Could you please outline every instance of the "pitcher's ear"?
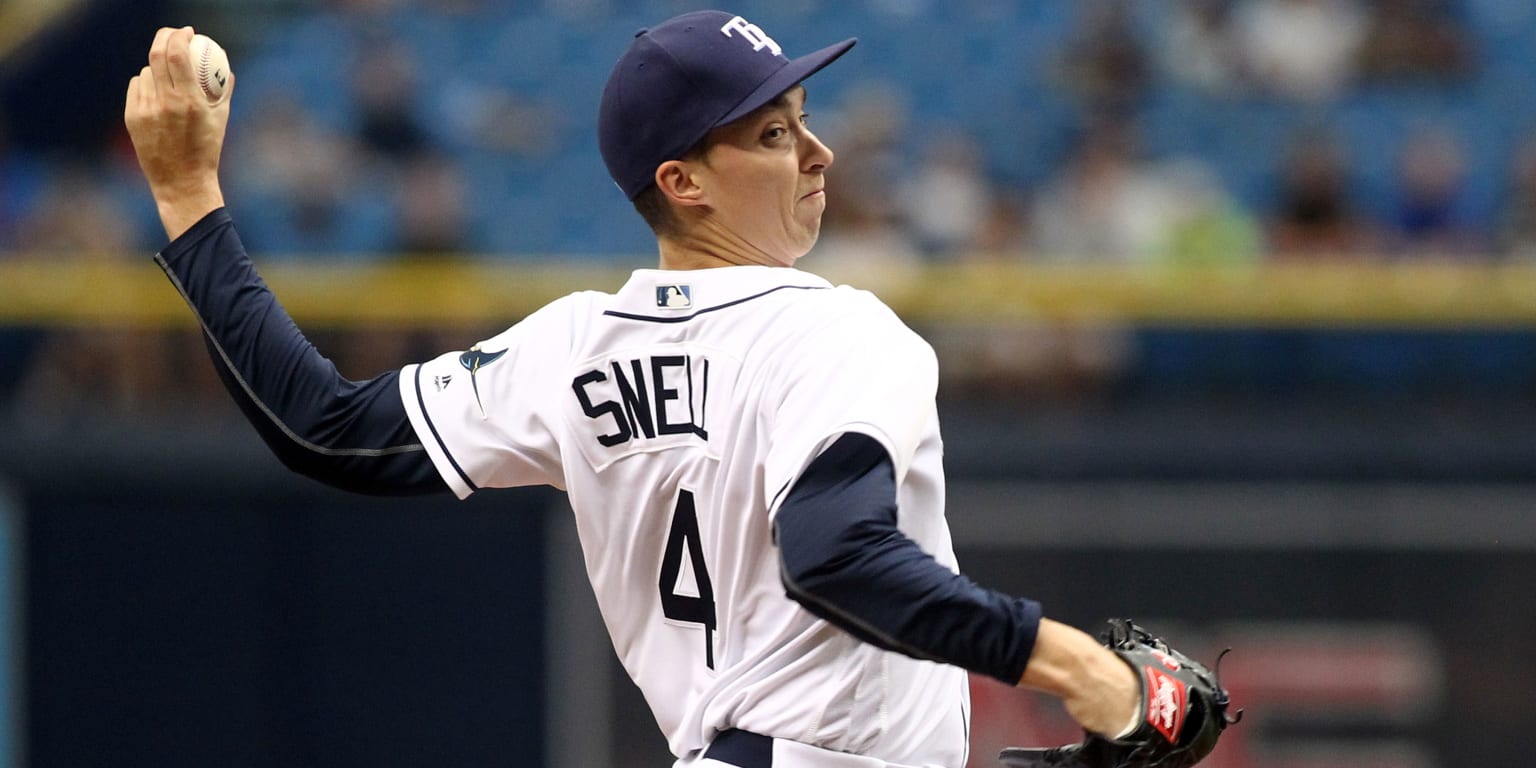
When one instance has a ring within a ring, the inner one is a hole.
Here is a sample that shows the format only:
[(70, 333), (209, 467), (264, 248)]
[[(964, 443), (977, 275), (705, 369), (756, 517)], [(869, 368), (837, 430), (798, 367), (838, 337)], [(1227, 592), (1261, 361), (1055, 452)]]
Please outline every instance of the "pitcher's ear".
[(659, 165), (655, 174), (655, 183), (665, 197), (678, 206), (696, 206), (705, 204), (705, 189), (699, 183), (695, 175), (695, 165), (685, 160), (670, 160)]

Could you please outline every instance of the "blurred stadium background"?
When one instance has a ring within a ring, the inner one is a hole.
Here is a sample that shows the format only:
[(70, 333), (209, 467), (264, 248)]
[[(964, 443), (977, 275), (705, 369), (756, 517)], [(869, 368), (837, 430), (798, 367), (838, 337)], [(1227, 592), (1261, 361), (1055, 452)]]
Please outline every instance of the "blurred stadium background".
[[(1129, 614), (1201, 655), (1234, 646), (1224, 671), (1248, 717), (1210, 761), (1217, 768), (1438, 768), (1523, 765), (1536, 750), (1536, 665), (1528, 651), (1536, 610), (1536, 4), (1518, 0), (739, 0), (732, 6), (796, 52), (859, 35), (860, 47), (811, 82), (813, 125), (838, 153), (823, 243), (802, 266), (881, 293), (941, 354), (952, 518), (963, 565), (983, 582), (1042, 599), (1050, 613), (1084, 627)], [(607, 178), (595, 149), (595, 104), (608, 68), (635, 28), (703, 4), (673, 0), (0, 0), (0, 435), (0, 748), (0, 766), (669, 765), (649, 714), (610, 657), (558, 493), (538, 489), (481, 494), (469, 502), (376, 500), (335, 493), (284, 474), (220, 392), (188, 315), (148, 258), (164, 241), (121, 125), (122, 92), (159, 25), (191, 23), (229, 48), (238, 82), (223, 179), (247, 246), (319, 347), (357, 378), (473, 342), (575, 287), (616, 287), (629, 269), (653, 264), (653, 242)], [(1053, 704), (977, 682), (974, 766), (990, 765), (995, 746), (1073, 738)]]

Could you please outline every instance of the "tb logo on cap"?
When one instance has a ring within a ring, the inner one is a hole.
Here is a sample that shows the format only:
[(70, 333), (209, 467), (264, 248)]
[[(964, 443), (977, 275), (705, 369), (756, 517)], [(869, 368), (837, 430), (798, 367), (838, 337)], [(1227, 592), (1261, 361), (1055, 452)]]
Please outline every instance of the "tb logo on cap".
[(742, 16), (735, 16), (719, 30), (728, 37), (734, 37), (733, 32), (739, 33), (741, 37), (752, 44), (755, 51), (761, 51), (766, 47), (776, 56), (782, 55), (782, 47), (769, 36), (758, 26), (747, 21)]

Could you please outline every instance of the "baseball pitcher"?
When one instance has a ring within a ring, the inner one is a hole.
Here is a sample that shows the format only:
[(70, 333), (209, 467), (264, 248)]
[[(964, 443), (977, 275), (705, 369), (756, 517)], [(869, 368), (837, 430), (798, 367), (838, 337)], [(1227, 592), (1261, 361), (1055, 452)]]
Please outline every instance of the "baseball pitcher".
[(1186, 681), (1046, 617), (1037, 602), (984, 589), (959, 573), (947, 525), (933, 350), (872, 294), (828, 282), (795, 266), (816, 243), (835, 154), (811, 130), (803, 81), (854, 47), (852, 38), (795, 59), (763, 28), (729, 12), (688, 13), (639, 32), (615, 63), (599, 104), (600, 150), (612, 179), (656, 233), (659, 268), (638, 270), (616, 293), (589, 291), (558, 298), (505, 331), (473, 346), (361, 382), (347, 380), (306, 340), (256, 273), (224, 205), (217, 174), (231, 98), (212, 104), (193, 92), (188, 28), (159, 30), (146, 66), (128, 86), (125, 119), (170, 242), (155, 259), (194, 311), (229, 392), (276, 455), (294, 470), (339, 487), (375, 494), (473, 493), (482, 488), (545, 484), (568, 492), (593, 589), (619, 659), (644, 695), (680, 766), (961, 768), (967, 761), (968, 670), (1057, 695), (1088, 735), (1082, 747), (1011, 753), (1016, 764), (1087, 765), (1131, 755), (1195, 754), (1185, 735), (1224, 719), (1225, 706)]

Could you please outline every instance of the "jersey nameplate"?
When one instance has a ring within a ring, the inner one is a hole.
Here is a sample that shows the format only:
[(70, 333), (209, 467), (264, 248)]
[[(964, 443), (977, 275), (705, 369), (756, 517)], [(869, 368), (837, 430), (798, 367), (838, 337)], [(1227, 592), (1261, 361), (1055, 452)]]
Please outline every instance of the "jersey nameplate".
[(575, 376), (571, 386), (592, 441), (606, 449), (680, 436), (708, 441), (707, 410), (710, 394), (712, 360), (688, 354), (656, 354), (608, 360)]

